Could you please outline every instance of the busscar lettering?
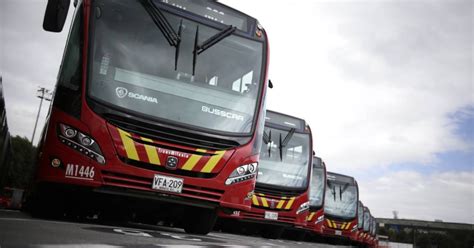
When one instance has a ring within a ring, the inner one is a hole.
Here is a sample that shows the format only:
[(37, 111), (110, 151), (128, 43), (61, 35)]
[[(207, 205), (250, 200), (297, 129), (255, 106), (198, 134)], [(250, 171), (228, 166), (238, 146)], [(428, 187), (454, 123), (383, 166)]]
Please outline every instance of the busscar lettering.
[(213, 114), (222, 117), (230, 119), (234, 119), (240, 121), (244, 121), (244, 117), (241, 115), (226, 111), (215, 108), (210, 107), (206, 106), (202, 106), (201, 110), (206, 113)]

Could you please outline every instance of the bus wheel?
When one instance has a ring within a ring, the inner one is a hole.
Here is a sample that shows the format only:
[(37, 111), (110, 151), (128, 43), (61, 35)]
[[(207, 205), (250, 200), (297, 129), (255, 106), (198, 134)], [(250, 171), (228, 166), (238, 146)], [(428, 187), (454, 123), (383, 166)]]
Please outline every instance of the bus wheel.
[(262, 237), (270, 239), (279, 239), (284, 231), (284, 227), (276, 226), (268, 226), (270, 227), (265, 227), (262, 231), (261, 236), (262, 234)]
[(212, 231), (217, 219), (217, 215), (215, 211), (216, 210), (202, 209), (196, 210), (195, 209), (187, 211), (186, 218), (184, 222), (184, 229), (186, 233), (193, 234), (205, 235)]
[(49, 192), (45, 190), (41, 190), (34, 192), (29, 200), (28, 209), (27, 209), (33, 217), (37, 218), (58, 219), (64, 217), (65, 207), (64, 202), (61, 201), (62, 198), (58, 196), (57, 192)]

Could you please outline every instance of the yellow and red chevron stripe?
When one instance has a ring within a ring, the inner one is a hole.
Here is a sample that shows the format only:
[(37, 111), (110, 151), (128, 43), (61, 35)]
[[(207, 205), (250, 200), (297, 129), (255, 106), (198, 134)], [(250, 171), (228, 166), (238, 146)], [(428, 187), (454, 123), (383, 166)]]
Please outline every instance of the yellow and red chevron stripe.
[(342, 230), (349, 230), (351, 226), (352, 222), (339, 222), (328, 219), (326, 219), (326, 223), (330, 228)]
[(295, 197), (289, 197), (291, 198), (283, 197), (266, 197), (265, 194), (259, 193), (257, 193), (252, 196), (252, 205), (257, 206), (273, 209), (290, 210), (292, 206), (295, 199)]
[[(162, 147), (168, 147), (171, 145), (159, 141), (137, 135), (112, 126), (109, 123), (109, 129), (119, 156), (129, 159), (158, 166), (165, 166), (166, 160), (168, 156), (174, 156), (178, 158), (178, 164), (176, 169), (183, 170), (206, 173), (216, 173), (220, 171), (231, 156), (234, 151), (232, 150), (227, 151), (223, 150), (216, 151), (201, 149), (192, 149), (180, 147), (179, 152)], [(184, 150), (189, 150), (189, 152), (180, 152)]]

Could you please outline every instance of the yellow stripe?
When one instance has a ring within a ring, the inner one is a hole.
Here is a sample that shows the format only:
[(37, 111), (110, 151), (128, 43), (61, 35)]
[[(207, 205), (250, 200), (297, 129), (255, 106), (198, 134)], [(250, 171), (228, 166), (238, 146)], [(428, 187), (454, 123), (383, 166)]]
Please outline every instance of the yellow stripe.
[(291, 197), (289, 201), (288, 202), (288, 203), (285, 208), (286, 209), (290, 209), (295, 199), (295, 197)]
[[(202, 157), (203, 156), (199, 155), (193, 154), (186, 162), (181, 169), (184, 170), (192, 170), (194, 167)], [(206, 152), (206, 150), (202, 149), (196, 149), (197, 152)]]
[(131, 138), (131, 135), (128, 133), (120, 129), (118, 129), (120, 136), (126, 152), (128, 158), (139, 161), (139, 159), (134, 142)]
[(257, 201), (257, 196), (255, 195), (252, 196), (252, 201), (253, 205), (259, 206), (258, 199)]
[(260, 200), (261, 198), (262, 204), (264, 207), (268, 207), (269, 206), (267, 201), (265, 197), (261, 197)]
[(315, 214), (315, 212), (314, 212), (310, 213), (310, 215), (308, 217), (308, 221), (311, 221), (313, 217)]
[(346, 226), (346, 230), (348, 230), (350, 228), (351, 222), (348, 222)]
[(225, 153), (225, 151), (216, 151), (215, 155), (212, 156), (208, 161), (201, 171), (202, 172), (208, 173), (212, 171), (217, 164), (223, 156)]
[[(152, 164), (161, 165), (160, 160), (155, 147), (150, 145), (144, 144), (145, 149), (150, 163)], [(152, 140), (147, 138), (141, 137), (141, 140), (152, 143), (154, 141)]]
[(286, 198), (287, 197), (283, 197), (282, 200), (280, 200), (276, 207), (277, 209), (281, 209), (286, 201), (285, 202)]
[(344, 230), (345, 229), (345, 225), (348, 224), (344, 222), (343, 224), (342, 224), (340, 229)]
[(330, 220), (328, 219), (326, 219), (328, 224), (328, 226), (332, 228), (332, 224)]

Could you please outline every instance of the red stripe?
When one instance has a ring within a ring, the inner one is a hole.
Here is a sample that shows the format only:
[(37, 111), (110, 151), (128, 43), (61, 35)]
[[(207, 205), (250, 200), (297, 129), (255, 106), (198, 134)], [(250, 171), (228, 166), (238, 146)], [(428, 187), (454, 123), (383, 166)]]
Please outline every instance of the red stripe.
[[(148, 155), (147, 154), (144, 145), (140, 143), (133, 141), (135, 148), (136, 148), (139, 159), (139, 161), (147, 163), (149, 163)], [(141, 137), (135, 134), (131, 133), (132, 138), (140, 141)]]
[(108, 125), (108, 129), (112, 139), (114, 143), (114, 148), (115, 148), (118, 155), (122, 157), (126, 157), (126, 152), (118, 131), (117, 128), (110, 125)]
[[(193, 167), (192, 171), (201, 171), (202, 169), (209, 160), (212, 157), (210, 156), (202, 156), (195, 166)], [(184, 166), (184, 163), (182, 163), (180, 167), (180, 169), (183, 164)]]

